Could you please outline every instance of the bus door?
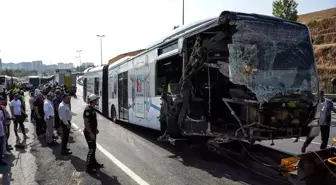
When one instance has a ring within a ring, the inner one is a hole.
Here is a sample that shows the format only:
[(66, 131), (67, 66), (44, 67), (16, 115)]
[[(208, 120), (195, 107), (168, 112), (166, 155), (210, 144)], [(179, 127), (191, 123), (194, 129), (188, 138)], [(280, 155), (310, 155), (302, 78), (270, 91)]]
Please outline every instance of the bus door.
[(128, 122), (128, 71), (127, 71), (118, 75), (118, 104), (119, 118), (123, 120), (127, 120)]
[(83, 98), (86, 103), (87, 97), (87, 78), (83, 78)]

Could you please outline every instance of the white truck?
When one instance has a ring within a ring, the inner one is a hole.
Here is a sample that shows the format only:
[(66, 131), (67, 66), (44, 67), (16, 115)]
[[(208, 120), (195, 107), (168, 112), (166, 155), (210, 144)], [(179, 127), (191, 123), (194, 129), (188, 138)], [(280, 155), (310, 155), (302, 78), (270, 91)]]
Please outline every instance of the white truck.
[(73, 72), (69, 69), (56, 69), (55, 72), (55, 82), (56, 82), (60, 85), (64, 84), (68, 89), (74, 85), (76, 86), (76, 75), (72, 73)]

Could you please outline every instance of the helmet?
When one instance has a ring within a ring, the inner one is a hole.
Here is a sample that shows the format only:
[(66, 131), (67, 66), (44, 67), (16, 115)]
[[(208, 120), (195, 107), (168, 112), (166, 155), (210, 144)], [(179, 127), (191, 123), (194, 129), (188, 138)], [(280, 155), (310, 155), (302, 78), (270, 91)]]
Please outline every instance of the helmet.
[(88, 102), (91, 102), (99, 99), (100, 97), (94, 94), (90, 94), (92, 95), (89, 95), (87, 99), (88, 99)]

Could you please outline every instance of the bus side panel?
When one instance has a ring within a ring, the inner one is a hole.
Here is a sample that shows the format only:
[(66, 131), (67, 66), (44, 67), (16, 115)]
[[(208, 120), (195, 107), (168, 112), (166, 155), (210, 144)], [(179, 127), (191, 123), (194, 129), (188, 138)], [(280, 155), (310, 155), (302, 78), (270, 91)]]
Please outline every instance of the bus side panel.
[(155, 86), (155, 79), (154, 81), (155, 73), (155, 69), (153, 59), (148, 57), (144, 55), (134, 60), (133, 67), (129, 71), (129, 100), (130, 104), (129, 121), (130, 123), (154, 129), (160, 130), (160, 126), (158, 117), (160, 112), (160, 97), (154, 97), (153, 90)]

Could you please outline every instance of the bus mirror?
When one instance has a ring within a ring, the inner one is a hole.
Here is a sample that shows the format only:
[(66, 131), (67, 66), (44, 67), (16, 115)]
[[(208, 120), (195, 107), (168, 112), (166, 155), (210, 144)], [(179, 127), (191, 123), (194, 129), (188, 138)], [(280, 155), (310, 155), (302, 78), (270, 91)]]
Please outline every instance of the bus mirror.
[(180, 37), (178, 40), (178, 52), (181, 53), (183, 49), (184, 39), (184, 37)]

